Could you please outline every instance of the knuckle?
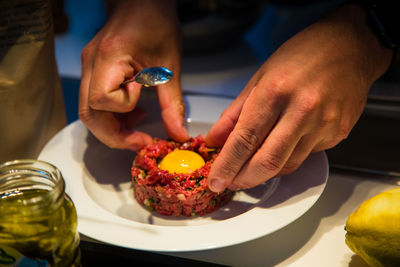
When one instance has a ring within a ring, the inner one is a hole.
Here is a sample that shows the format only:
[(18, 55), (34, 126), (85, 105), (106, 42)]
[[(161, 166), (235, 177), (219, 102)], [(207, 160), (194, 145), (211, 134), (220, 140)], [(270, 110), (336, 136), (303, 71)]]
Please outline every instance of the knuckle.
[(184, 101), (183, 98), (179, 97), (176, 101), (176, 105), (178, 113), (179, 114), (183, 117), (185, 116), (186, 110), (186, 106)]
[(237, 165), (230, 161), (224, 160), (222, 165), (221, 166), (220, 171), (223, 177), (233, 178), (234, 177), (237, 175), (238, 169)]
[(333, 110), (325, 111), (321, 118), (320, 126), (323, 127), (328, 127), (330, 125), (334, 124), (339, 118), (338, 112)]
[(280, 103), (286, 101), (289, 95), (288, 88), (291, 88), (288, 84), (287, 80), (283, 79), (284, 80), (278, 80), (274, 79), (274, 80), (269, 81), (267, 85), (264, 86), (268, 89), (268, 93), (269, 97), (273, 99), (278, 103)]
[(106, 97), (102, 94), (97, 92), (91, 92), (89, 95), (88, 100), (89, 106), (94, 109), (101, 109), (107, 101)]
[(84, 47), (81, 53), (81, 60), (83, 64), (89, 61), (92, 54), (93, 48), (93, 47), (92, 43), (90, 43)]
[(274, 175), (278, 173), (282, 168), (283, 162), (284, 164), (284, 160), (282, 156), (278, 154), (272, 154), (270, 153), (265, 155), (259, 160), (257, 165), (255, 166), (258, 168), (258, 172), (261, 173)]
[(120, 37), (116, 36), (108, 36), (110, 37), (105, 37), (99, 41), (98, 50), (99, 56), (106, 55), (112, 52), (116, 51), (116, 49), (118, 49), (122, 41)]
[(242, 158), (244, 153), (247, 154), (254, 151), (258, 146), (260, 142), (259, 138), (256, 134), (256, 130), (252, 128), (241, 128), (236, 131), (234, 136), (236, 141), (233, 146), (233, 151), (237, 157)]
[(301, 163), (292, 161), (288, 161), (282, 168), (279, 172), (279, 175), (284, 175), (289, 174), (295, 171), (299, 167)]
[(85, 123), (85, 124), (91, 120), (91, 113), (89, 108), (79, 108), (78, 112), (78, 116), (81, 121)]
[(121, 95), (111, 94), (106, 93), (100, 90), (92, 90), (88, 97), (88, 101), (89, 107), (95, 110), (99, 110), (113, 112), (126, 113), (132, 111), (136, 106), (137, 101), (133, 101), (125, 94)]
[(264, 80), (268, 83), (268, 87), (269, 89), (278, 90), (275, 92), (284, 92), (286, 87), (287, 88), (292, 88), (292, 80), (291, 75), (284, 70), (282, 69), (276, 70), (276, 68), (266, 80)]
[(307, 115), (313, 113), (317, 110), (318, 110), (321, 105), (321, 99), (318, 94), (308, 94), (304, 96), (303, 96), (300, 102), (299, 111), (302, 113)]

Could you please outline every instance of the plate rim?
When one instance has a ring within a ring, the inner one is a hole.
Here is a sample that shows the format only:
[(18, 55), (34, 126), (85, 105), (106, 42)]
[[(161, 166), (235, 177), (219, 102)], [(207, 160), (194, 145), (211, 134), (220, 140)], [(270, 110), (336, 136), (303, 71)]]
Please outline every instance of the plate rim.
[[(132, 242), (132, 240), (127, 240), (121, 241), (121, 238), (116, 238), (110, 235), (110, 231), (99, 231), (92, 225), (97, 224), (104, 227), (104, 222), (89, 222), (90, 218), (86, 218), (81, 214), (82, 208), (81, 204), (76, 205), (78, 213), (78, 231), (84, 235), (103, 242), (129, 248), (149, 251), (166, 252), (181, 252), (198, 251), (219, 248), (243, 243), (272, 233), (284, 227), (297, 219), (311, 208), (320, 197), (326, 186), (329, 174), (329, 165), (326, 153), (323, 151), (312, 154), (316, 157), (318, 155), (324, 164), (325, 172), (322, 176), (322, 183), (316, 187), (318, 188), (316, 195), (310, 201), (309, 205), (298, 212), (298, 214), (291, 216), (295, 219), (290, 220), (284, 224), (270, 228), (270, 231), (259, 232), (249, 231), (246, 236), (240, 235), (228, 235), (232, 238), (229, 241), (224, 239), (225, 235), (209, 240), (200, 238), (191, 246), (187, 243), (183, 244), (174, 242), (160, 242), (160, 237), (173, 240), (184, 227), (185, 231), (196, 232), (201, 232), (219, 229), (219, 235), (225, 231), (227, 221), (232, 224), (228, 227), (236, 227), (242, 226), (243, 216), (248, 220), (257, 215), (253, 215), (260, 208), (256, 207), (244, 213), (228, 219), (214, 222), (209, 224), (198, 225), (180, 226), (151, 225), (133, 221), (116, 215), (100, 206), (88, 195), (85, 196), (87, 201), (85, 204), (91, 203), (100, 208), (98, 216), (105, 216), (108, 218), (113, 218), (117, 217), (121, 223), (120, 227), (124, 228), (128, 226), (133, 227), (143, 227), (150, 232), (147, 237), (151, 239), (151, 235), (155, 233), (160, 235), (153, 244), (138, 242)], [(42, 160), (46, 160), (57, 166), (58, 162), (54, 162), (53, 159), (46, 157), (46, 152), (51, 150), (52, 144), (69, 131), (79, 128), (87, 133), (88, 131), (82, 122), (77, 120), (64, 128), (51, 139), (43, 149), (38, 158)], [(215, 103), (214, 100), (219, 99), (227, 104), (233, 99), (211, 96), (213, 97), (199, 96), (186, 96), (187, 103), (194, 104), (199, 97), (203, 98), (214, 98), (208, 103)], [(67, 188), (67, 193), (71, 190), (71, 186), (65, 177)], [(138, 238), (145, 238), (146, 234), (142, 235), (137, 233)], [(120, 229), (121, 233), (124, 230)], [(116, 229), (114, 224), (114, 230)]]

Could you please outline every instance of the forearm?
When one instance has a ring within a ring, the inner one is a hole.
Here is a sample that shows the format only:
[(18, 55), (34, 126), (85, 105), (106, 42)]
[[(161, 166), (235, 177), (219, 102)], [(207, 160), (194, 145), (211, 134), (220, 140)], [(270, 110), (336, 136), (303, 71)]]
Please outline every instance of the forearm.
[[(96, 38), (101, 39), (100, 47), (107, 51), (110, 49), (124, 51), (131, 51), (128, 53), (137, 58), (153, 58), (156, 62), (158, 58), (163, 58), (165, 65), (165, 54), (171, 59), (171, 65), (175, 65), (174, 73), (180, 71), (177, 63), (180, 59), (181, 43), (181, 35), (175, 0), (121, 0), (117, 1), (111, 1), (110, 13), (106, 24)], [(146, 54), (146, 56), (140, 56), (136, 54), (136, 50)], [(147, 62), (142, 62), (144, 67)]]

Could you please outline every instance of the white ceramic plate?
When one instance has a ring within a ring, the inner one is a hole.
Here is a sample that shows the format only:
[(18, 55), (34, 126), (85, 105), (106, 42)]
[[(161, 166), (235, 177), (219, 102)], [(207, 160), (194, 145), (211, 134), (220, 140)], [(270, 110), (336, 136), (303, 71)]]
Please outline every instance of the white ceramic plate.
[[(274, 179), (253, 189), (238, 192), (230, 203), (218, 210), (206, 216), (189, 218), (161, 216), (147, 210), (135, 201), (130, 179), (130, 167), (135, 156), (134, 152), (109, 149), (92, 136), (80, 121), (76, 121), (59, 132), (42, 150), (39, 159), (52, 163), (60, 169), (66, 182), (66, 190), (76, 205), (78, 216), (78, 230), (86, 236), (112, 244), (130, 248), (154, 251), (191, 251), (209, 249), (233, 245), (254, 239), (273, 232), (291, 223), (307, 211), (318, 199), (325, 187), (328, 175), (328, 163), (324, 152), (312, 154), (296, 172), (290, 175)], [(232, 99), (200, 96), (188, 96), (186, 100), (188, 108), (188, 132), (193, 136), (199, 133), (205, 134), (221, 113), (230, 103)], [(138, 128), (165, 138), (160, 121), (149, 119), (147, 123)]]

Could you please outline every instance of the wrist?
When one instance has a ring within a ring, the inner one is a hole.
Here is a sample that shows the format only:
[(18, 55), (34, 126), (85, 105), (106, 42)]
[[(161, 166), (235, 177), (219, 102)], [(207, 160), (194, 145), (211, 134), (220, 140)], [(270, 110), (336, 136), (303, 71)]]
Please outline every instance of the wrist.
[(389, 64), (388, 70), (390, 70), (396, 62), (399, 62), (400, 57), (398, 52), (400, 44), (400, 24), (398, 18), (398, 13), (392, 2), (387, 0), (350, 0), (349, 3), (356, 4), (365, 10), (367, 18), (366, 21), (371, 30), (375, 35), (378, 40), (385, 46), (393, 50), (393, 53), (390, 65)]
[(399, 47), (400, 43), (400, 25), (398, 22), (398, 13), (391, 2), (392, 1), (380, 0), (350, 0), (349, 3), (357, 4), (365, 10), (367, 17), (367, 23), (370, 28), (383, 45), (393, 49)]
[(338, 24), (342, 24), (342, 30), (346, 33), (351, 35), (356, 49), (353, 53), (358, 53), (361, 60), (359, 62), (359, 68), (370, 85), (387, 71), (391, 63), (395, 50), (380, 40), (368, 22), (368, 14), (366, 10), (359, 5), (355, 4), (350, 1), (350, 2), (339, 9), (334, 16)]
[(150, 8), (150, 10), (156, 8), (154, 9), (162, 8), (167, 9), (176, 10), (176, 0), (107, 0), (105, 1), (106, 9), (106, 13), (110, 16), (115, 12), (122, 12), (128, 10), (135, 9), (144, 10)]
[(135, 42), (137, 45), (149, 47), (153, 44), (162, 42), (167, 43), (176, 40), (180, 43), (180, 31), (179, 22), (177, 14), (176, 1), (174, 0), (119, 0), (117, 1), (111, 1), (112, 5), (107, 23), (103, 29), (106, 34), (105, 36), (119, 36), (119, 38), (123, 38), (126, 43), (130, 43)]

